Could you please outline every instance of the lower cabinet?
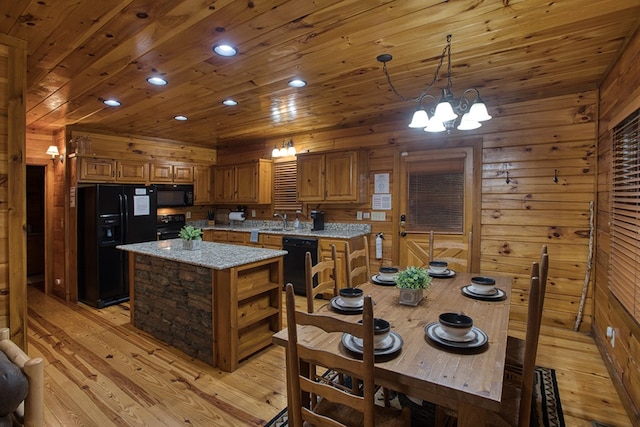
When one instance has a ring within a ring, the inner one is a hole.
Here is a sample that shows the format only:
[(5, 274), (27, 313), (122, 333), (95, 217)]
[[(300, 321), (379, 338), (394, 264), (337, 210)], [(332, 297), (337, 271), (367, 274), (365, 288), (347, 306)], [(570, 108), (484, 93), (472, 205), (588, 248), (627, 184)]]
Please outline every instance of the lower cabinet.
[[(351, 245), (351, 240), (347, 239), (334, 239), (324, 238), (319, 240), (319, 259), (323, 261), (330, 260), (332, 255), (331, 246), (335, 245), (336, 249), (337, 265), (337, 273), (338, 277), (337, 280), (339, 289), (347, 286), (346, 275), (345, 248), (345, 242), (349, 242)], [(333, 295), (329, 293), (323, 295), (323, 299), (329, 299), (333, 297)], [(321, 280), (328, 280), (328, 277), (322, 277)]]
[(282, 236), (273, 234), (259, 233), (257, 242), (251, 242), (251, 232), (242, 231), (212, 230), (203, 230), (203, 240), (206, 241), (220, 243), (225, 243), (258, 247), (273, 249), (282, 249)]

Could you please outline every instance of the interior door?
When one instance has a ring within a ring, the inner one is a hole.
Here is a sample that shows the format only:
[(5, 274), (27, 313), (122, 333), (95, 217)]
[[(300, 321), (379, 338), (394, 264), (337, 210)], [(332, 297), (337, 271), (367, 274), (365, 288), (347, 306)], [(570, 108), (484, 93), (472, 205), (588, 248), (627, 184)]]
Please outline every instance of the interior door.
[[(429, 234), (433, 229), (436, 239), (443, 239), (464, 243), (469, 241), (470, 234), (474, 228), (479, 230), (480, 218), (481, 182), (480, 165), (479, 153), (475, 155), (473, 146), (456, 148), (410, 152), (401, 158), (400, 181), (400, 223), (399, 266), (427, 266), (429, 261)], [(474, 235), (467, 256), (473, 272), (479, 269), (479, 246)]]

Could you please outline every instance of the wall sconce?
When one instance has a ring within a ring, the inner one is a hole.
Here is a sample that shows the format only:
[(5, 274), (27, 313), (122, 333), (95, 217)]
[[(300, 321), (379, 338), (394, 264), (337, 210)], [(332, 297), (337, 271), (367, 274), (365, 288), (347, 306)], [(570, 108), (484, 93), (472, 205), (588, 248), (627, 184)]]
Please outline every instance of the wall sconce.
[(281, 148), (274, 146), (272, 153), (273, 158), (290, 156), (294, 156), (296, 154), (296, 150), (293, 144), (292, 138), (288, 141), (284, 141)]
[(46, 152), (47, 155), (51, 155), (51, 159), (54, 164), (55, 164), (56, 157), (58, 157), (61, 164), (62, 163), (64, 162), (64, 156), (60, 154), (58, 149), (56, 145), (52, 145), (50, 146), (49, 146)]

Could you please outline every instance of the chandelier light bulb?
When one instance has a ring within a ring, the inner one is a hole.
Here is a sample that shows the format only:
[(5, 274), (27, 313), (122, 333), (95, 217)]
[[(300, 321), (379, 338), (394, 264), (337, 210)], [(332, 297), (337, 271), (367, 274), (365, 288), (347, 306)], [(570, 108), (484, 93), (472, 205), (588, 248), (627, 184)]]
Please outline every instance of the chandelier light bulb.
[(471, 113), (465, 113), (462, 117), (459, 126), (456, 128), (459, 130), (472, 130), (481, 127), (481, 123), (471, 118)]
[(469, 112), (469, 116), (471, 120), (479, 122), (489, 120), (493, 117), (489, 115), (485, 104), (481, 100), (471, 105)]
[(453, 110), (451, 103), (443, 99), (437, 104), (434, 114), (434, 118), (441, 122), (445, 122), (455, 120), (458, 116)]
[(275, 157), (280, 157), (280, 150), (276, 147), (274, 147), (272, 151), (272, 157), (277, 158)]
[(411, 123), (408, 126), (411, 128), (423, 128), (427, 126), (429, 121), (428, 115), (424, 108), (421, 106), (414, 112)]
[(435, 116), (429, 121), (429, 124), (424, 129), (425, 132), (435, 133), (440, 132), (444, 132), (446, 129), (442, 121), (437, 120)]

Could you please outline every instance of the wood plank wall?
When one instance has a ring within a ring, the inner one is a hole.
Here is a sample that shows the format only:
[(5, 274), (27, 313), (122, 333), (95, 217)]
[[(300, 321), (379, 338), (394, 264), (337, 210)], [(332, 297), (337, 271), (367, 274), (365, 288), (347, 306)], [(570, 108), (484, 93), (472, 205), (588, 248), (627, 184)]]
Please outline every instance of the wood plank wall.
[[(456, 146), (472, 145), (482, 138), (483, 164), (481, 223), (481, 271), (487, 274), (507, 273), (515, 277), (511, 327), (523, 329), (526, 315), (528, 274), (531, 262), (539, 257), (542, 243), (548, 245), (551, 259), (550, 278), (545, 308), (544, 323), (572, 329), (576, 321), (587, 269), (590, 205), (595, 196), (595, 147), (597, 95), (595, 91), (490, 108), (494, 118), (479, 130), (468, 133), (455, 132), (447, 137), (438, 137), (406, 128), (406, 121), (381, 124), (373, 127), (353, 128), (330, 132), (315, 132), (292, 136), (297, 152), (356, 148), (361, 147), (370, 149), (370, 186), (376, 173), (390, 173), (392, 187), (397, 195), (400, 152)], [(239, 142), (218, 147), (218, 164), (231, 164), (254, 158), (270, 158), (272, 146), (281, 144), (282, 140), (268, 140), (261, 144)], [(371, 259), (374, 271), (380, 263), (391, 264), (397, 261), (399, 213), (394, 209), (384, 222), (371, 222), (373, 234), (383, 232), (385, 236), (382, 261)], [(356, 211), (371, 211), (371, 202), (361, 205), (305, 205), (305, 216), (312, 209), (323, 208), (328, 222), (356, 222)], [(580, 330), (587, 331), (591, 328), (592, 308), (592, 290), (589, 283)], [(273, 212), (270, 207), (256, 206), (258, 218), (271, 219)], [(510, 183), (506, 183), (506, 169), (509, 169)], [(554, 180), (554, 170), (558, 170), (558, 184)], [(408, 105), (406, 120), (412, 112)], [(370, 238), (372, 254), (374, 239)]]
[[(637, 65), (640, 61), (640, 30), (638, 30), (601, 86), (600, 92), (598, 162), (597, 247), (595, 262), (595, 315), (593, 331), (610, 369), (611, 375), (621, 395), (628, 412), (635, 415), (635, 426), (640, 425), (640, 325), (620, 304), (608, 289), (608, 275), (610, 248), (611, 248), (609, 223), (610, 213), (611, 164), (612, 160), (610, 129), (640, 107), (640, 70)], [(606, 337), (606, 326), (614, 327), (616, 337), (614, 345)]]
[(10, 327), (12, 340), (22, 348), (26, 348), (26, 216), (25, 121), (26, 55), (26, 42), (0, 34), (0, 327)]

